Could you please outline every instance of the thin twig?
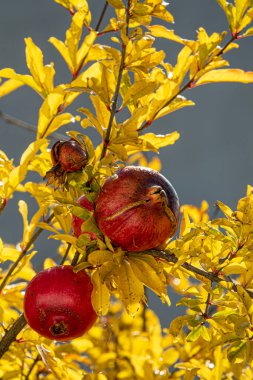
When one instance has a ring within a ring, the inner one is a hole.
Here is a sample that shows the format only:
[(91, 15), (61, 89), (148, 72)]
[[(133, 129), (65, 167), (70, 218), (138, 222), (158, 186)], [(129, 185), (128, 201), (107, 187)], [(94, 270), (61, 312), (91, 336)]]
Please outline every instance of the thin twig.
[[(30, 132), (35, 133), (37, 133), (37, 129), (36, 126), (33, 125), (23, 121), (19, 119), (9, 115), (1, 111), (0, 112), (0, 118), (6, 122), (6, 123), (25, 129)], [(66, 140), (66, 136), (62, 134), (56, 133), (58, 132), (53, 132), (51, 135), (52, 138), (56, 140)]]
[[(40, 235), (44, 229), (43, 228), (39, 228), (34, 234), (31, 238), (30, 240), (22, 251), (17, 259), (12, 265), (8, 271), (2, 282), (0, 286), (0, 292), (2, 291), (12, 274), (17, 267), (20, 262), (27, 253), (32, 245)], [(52, 220), (54, 216), (54, 214), (52, 214), (46, 219), (45, 223), (50, 223)]]
[[(125, 63), (126, 47), (125, 43), (122, 43), (122, 49), (120, 66), (118, 76), (115, 92), (112, 100), (111, 107), (110, 119), (109, 120), (105, 138), (103, 143), (103, 147), (100, 159), (101, 160), (104, 158), (107, 150), (108, 145), (110, 141), (110, 136), (114, 117), (115, 117), (116, 112), (117, 102), (119, 94), (122, 77)], [(128, 0), (128, 4), (126, 10), (126, 37), (128, 37), (129, 30), (130, 10), (130, 0)]]
[(59, 265), (63, 265), (66, 260), (68, 256), (69, 250), (70, 252), (71, 245), (72, 244), (68, 243), (66, 251)]
[(103, 19), (108, 6), (108, 2), (106, 1), (100, 16), (97, 24), (95, 28), (95, 32), (96, 31), (98, 32), (99, 29)]
[(80, 254), (78, 251), (76, 251), (74, 256), (71, 262), (71, 265), (74, 266), (77, 264)]
[(20, 316), (14, 323), (9, 330), (7, 330), (0, 343), (0, 358), (2, 358), (3, 354), (8, 350), (11, 343), (16, 340), (17, 335), (20, 333), (25, 326), (26, 325), (26, 321), (23, 313)]
[(208, 317), (211, 298), (211, 293), (208, 293), (207, 298), (205, 304), (206, 304), (205, 309), (205, 311), (203, 312), (203, 316), (206, 320)]
[(29, 375), (30, 377), (31, 373), (38, 362), (39, 360), (40, 362), (41, 358), (39, 354), (38, 354), (34, 360), (30, 368), (29, 369), (29, 370), (24, 379), (25, 380), (29, 380)]
[[(181, 263), (181, 267), (191, 272), (208, 279), (212, 282), (218, 283), (223, 282), (231, 283), (232, 285), (231, 289), (235, 292), (237, 292), (237, 287), (236, 285), (231, 278), (227, 276), (221, 277), (212, 272), (207, 272), (190, 264), (186, 262), (182, 264)], [(153, 257), (165, 260), (165, 261), (176, 264), (178, 262), (178, 258), (173, 254), (169, 252), (165, 251), (152, 250), (148, 252), (153, 256)], [(252, 299), (253, 297), (253, 292), (246, 289), (247, 292)]]

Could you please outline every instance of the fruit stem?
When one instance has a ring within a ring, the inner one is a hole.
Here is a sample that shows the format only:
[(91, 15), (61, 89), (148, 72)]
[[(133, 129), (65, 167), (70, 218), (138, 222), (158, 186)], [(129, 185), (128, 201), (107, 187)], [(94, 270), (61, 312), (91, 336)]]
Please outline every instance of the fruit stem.
[(25, 326), (26, 325), (26, 321), (24, 315), (25, 314), (21, 314), (19, 318), (15, 321), (11, 328), (8, 330), (7, 331), (3, 337), (0, 343), (0, 358), (2, 358), (2, 357), (7, 350), (8, 350), (11, 343), (16, 340), (17, 335), (20, 333)]
[[(123, 71), (125, 67), (126, 45), (126, 44), (122, 42), (122, 49), (120, 66), (118, 76), (115, 92), (111, 103), (111, 112), (106, 133), (106, 135), (103, 142), (103, 147), (100, 159), (101, 160), (104, 158), (110, 141), (110, 136), (114, 118), (116, 113), (117, 104), (120, 88), (121, 81), (122, 79)], [(130, 11), (130, 6), (131, 0), (128, 0), (127, 4), (126, 13), (126, 38), (128, 38), (129, 31)]]
[(71, 265), (74, 266), (77, 264), (80, 254), (78, 251), (76, 251), (74, 256), (71, 262)]
[[(1, 293), (3, 289), (14, 271), (17, 267), (20, 262), (27, 253), (32, 245), (40, 235), (44, 229), (43, 228), (39, 228), (34, 234), (24, 248), (17, 259), (12, 265), (9, 269), (0, 286), (0, 291)], [(45, 221), (45, 223), (50, 223), (54, 217), (54, 214), (51, 214)]]
[(68, 256), (71, 246), (70, 242), (69, 244), (68, 242), (66, 251), (64, 255), (65, 256), (63, 256), (61, 261), (59, 265), (63, 265), (65, 262)]

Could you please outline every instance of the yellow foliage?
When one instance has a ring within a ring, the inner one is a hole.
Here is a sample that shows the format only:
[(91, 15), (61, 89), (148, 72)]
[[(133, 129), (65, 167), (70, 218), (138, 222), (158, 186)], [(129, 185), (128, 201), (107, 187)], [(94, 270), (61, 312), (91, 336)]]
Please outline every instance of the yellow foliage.
[[(70, 82), (54, 85), (54, 64), (44, 65), (43, 53), (30, 37), (25, 39), (28, 74), (19, 74), (10, 68), (1, 68), (0, 98), (26, 84), (43, 98), (38, 117), (37, 140), (31, 143), (22, 155), (17, 165), (0, 150), (0, 212), (4, 211), (7, 202), (17, 191), (31, 195), (39, 205), (33, 216), (29, 214), (29, 204), (20, 199), (18, 206), (23, 222), (23, 230), (17, 245), (7, 244), (0, 238), (0, 261), (4, 268), (0, 270), (2, 285), (0, 304), (0, 333), (3, 337), (23, 310), (23, 297), (27, 282), (34, 278), (33, 258), (36, 253), (36, 237), (45, 229), (58, 244), (58, 252), (68, 265), (79, 256), (75, 270), (86, 270), (93, 282), (92, 303), (98, 315), (97, 323), (82, 337), (64, 344), (57, 344), (39, 336), (28, 327), (19, 334), (1, 360), (0, 378), (4, 380), (27, 378), (36, 379), (43, 375), (46, 379), (129, 380), (196, 379), (251, 379), (253, 368), (253, 242), (253, 186), (248, 186), (246, 196), (239, 200), (236, 211), (221, 202), (216, 202), (224, 217), (209, 220), (207, 201), (203, 201), (200, 207), (185, 205), (181, 207), (182, 217), (179, 236), (159, 249), (142, 252), (125, 252), (104, 237), (96, 224), (93, 211), (86, 211), (76, 202), (83, 193), (93, 203), (106, 179), (126, 163), (147, 166), (159, 171), (162, 165), (157, 155), (147, 156), (142, 152), (156, 152), (173, 144), (179, 139), (179, 133), (169, 131), (162, 134), (146, 131), (155, 120), (194, 103), (181, 94), (188, 89), (204, 84), (220, 82), (253, 83), (253, 73), (228, 67), (229, 63), (223, 56), (230, 50), (238, 47), (236, 40), (253, 34), (253, 5), (251, 0), (217, 1), (226, 15), (231, 33), (230, 40), (224, 44), (227, 32), (208, 34), (204, 27), (199, 28), (195, 39), (190, 40), (179, 36), (165, 25), (154, 25), (154, 17), (170, 24), (174, 19), (163, 0), (130, 0), (128, 9), (124, 0), (107, 0), (115, 14), (101, 31), (92, 29), (88, 0), (54, 0), (71, 13), (71, 23), (64, 42), (52, 36), (50, 41), (62, 56), (71, 73)], [(84, 129), (92, 126), (98, 132), (99, 142), (95, 146), (90, 138), (76, 130), (69, 131), (66, 138), (76, 140), (87, 153), (87, 165), (82, 170), (66, 174), (66, 184), (57, 191), (41, 180), (53, 165), (48, 148), (51, 136), (63, 126), (77, 122)], [(158, 318), (147, 306), (146, 287), (170, 305), (169, 293), (171, 288), (180, 296), (177, 306), (184, 307), (183, 315), (175, 317), (163, 332)], [(155, 47), (155, 38), (163, 38), (182, 44), (173, 66), (167, 59), (165, 52)], [(89, 96), (93, 109), (87, 108), (85, 98), (77, 111), (84, 115), (82, 119), (65, 110), (79, 97), (83, 98)], [(71, 229), (73, 214), (84, 219), (82, 229), (85, 233), (76, 238)], [(97, 42), (100, 36), (118, 31), (111, 41), (117, 42), (117, 48)], [(44, 269), (59, 264), (44, 252)], [(29, 170), (38, 176), (39, 180), (26, 182)], [(50, 209), (51, 222), (44, 219)], [(89, 233), (96, 234), (92, 239)]]

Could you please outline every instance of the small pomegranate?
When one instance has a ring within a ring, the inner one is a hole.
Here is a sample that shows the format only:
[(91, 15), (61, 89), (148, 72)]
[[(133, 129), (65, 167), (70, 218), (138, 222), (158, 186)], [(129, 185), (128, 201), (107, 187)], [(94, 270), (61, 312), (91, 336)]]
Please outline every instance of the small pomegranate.
[(179, 200), (175, 190), (169, 181), (162, 175), (158, 172), (145, 167), (129, 166), (119, 170), (114, 176), (107, 178), (95, 203), (95, 219), (102, 233), (111, 239), (112, 243), (128, 251), (142, 251), (160, 247), (166, 242), (168, 238), (173, 236), (177, 229), (179, 217)]
[(44, 179), (48, 179), (48, 185), (56, 181), (56, 185), (65, 183), (67, 173), (72, 172), (78, 171), (82, 169), (86, 166), (88, 160), (87, 153), (79, 143), (75, 140), (72, 139), (68, 141), (57, 141), (53, 146), (51, 150), (51, 159), (54, 166), (46, 173)]
[[(96, 239), (96, 234), (92, 232), (88, 232), (82, 231), (82, 225), (84, 221), (83, 219), (75, 215), (73, 215), (72, 218), (72, 229), (74, 234), (77, 238), (82, 234), (89, 234), (92, 241)], [(94, 209), (93, 205), (83, 194), (77, 201), (78, 204), (89, 211), (93, 211)]]
[(65, 341), (82, 336), (95, 323), (97, 316), (91, 304), (91, 295), (93, 287), (89, 276), (84, 270), (75, 273), (72, 266), (67, 265), (65, 266), (59, 266), (47, 269), (37, 274), (28, 285), (25, 295), (24, 302), (24, 314), (27, 321), (31, 328), (41, 335), (52, 340)]

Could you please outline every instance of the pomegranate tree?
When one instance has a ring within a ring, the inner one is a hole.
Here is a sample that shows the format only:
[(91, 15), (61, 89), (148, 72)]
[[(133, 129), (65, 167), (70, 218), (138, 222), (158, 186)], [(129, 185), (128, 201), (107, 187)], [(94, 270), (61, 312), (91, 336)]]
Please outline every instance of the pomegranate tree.
[(97, 316), (91, 304), (91, 295), (93, 287), (89, 275), (83, 270), (75, 273), (71, 264), (64, 266), (58, 266), (44, 270), (36, 275), (29, 284), (26, 291), (24, 301), (24, 312), (27, 322), (36, 332), (45, 337), (53, 340), (64, 341), (79, 337), (92, 327), (96, 320)]
[(60, 184), (65, 182), (67, 173), (72, 172), (78, 171), (82, 169), (86, 166), (88, 160), (87, 153), (79, 143), (75, 140), (72, 139), (68, 141), (57, 141), (53, 146), (51, 150), (51, 159), (54, 166), (46, 173), (44, 179), (48, 179), (48, 185), (56, 181)]
[(95, 203), (95, 218), (99, 227), (103, 234), (110, 238), (113, 244), (119, 246), (128, 251), (142, 251), (159, 247), (163, 245), (166, 241), (176, 233), (179, 217), (179, 200), (176, 191), (168, 180), (158, 172), (145, 167), (129, 166), (119, 170), (114, 176), (107, 178)]

